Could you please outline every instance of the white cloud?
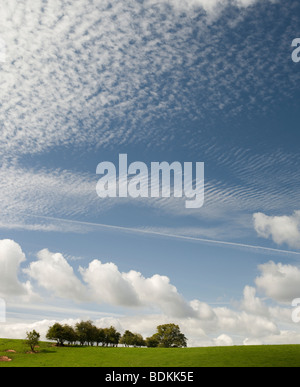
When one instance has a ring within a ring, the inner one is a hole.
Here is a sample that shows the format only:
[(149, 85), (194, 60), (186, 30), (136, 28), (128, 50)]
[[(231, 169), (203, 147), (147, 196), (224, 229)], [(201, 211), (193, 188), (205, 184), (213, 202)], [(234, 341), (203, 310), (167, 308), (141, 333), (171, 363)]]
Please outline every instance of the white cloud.
[(179, 8), (202, 7), (207, 13), (210, 17), (214, 16), (215, 17), (219, 16), (224, 8), (230, 5), (234, 5), (241, 8), (247, 7), (254, 4), (259, 0), (202, 0), (169, 0), (169, 2)]
[[(155, 120), (170, 122), (169, 117), (189, 113), (194, 118), (213, 116), (221, 104), (231, 110), (234, 105), (251, 107), (251, 102), (243, 103), (242, 96), (246, 94), (251, 78), (251, 93), (272, 100), (272, 86), (264, 88), (258, 74), (270, 74), (270, 60), (276, 76), (272, 75), (273, 94), (278, 101), (278, 89), (285, 94), (287, 81), (278, 75), (284, 61), (272, 56), (256, 61), (269, 48), (256, 44), (229, 45), (218, 55), (223, 39), (223, 30), (206, 31), (205, 23), (196, 23), (201, 39), (195, 38), (190, 11), (185, 17), (180, 11), (180, 20), (166, 4), (186, 8), (189, 4), (200, 5), (210, 13), (219, 12), (229, 1), (207, 0), (181, 1), (177, 0), (140, 2), (136, 1), (94, 1), (60, 2), (55, 0), (46, 4), (42, 0), (22, 2), (15, 0), (3, 0), (0, 17), (0, 35), (7, 44), (7, 61), (1, 68), (3, 75), (0, 115), (0, 151), (2, 158), (19, 159), (25, 154), (41, 153), (59, 146), (79, 146), (79, 151), (127, 142), (134, 143), (146, 142), (159, 147), (178, 134), (173, 127), (155, 128)], [(0, 210), (6, 214), (1, 220), (0, 228), (54, 231), (82, 231), (83, 227), (74, 224), (64, 228), (57, 222), (43, 222), (23, 217), (19, 214), (25, 210), (33, 215), (68, 217), (101, 211), (91, 177), (65, 171), (36, 171), (13, 167), (2, 167), (0, 174)], [(265, 208), (279, 205), (288, 197), (289, 202), (298, 199), (297, 195), (274, 195), (273, 187), (259, 186), (252, 189), (234, 186), (226, 188), (221, 180), (207, 186), (206, 208), (201, 211), (202, 218), (237, 219), (231, 211), (257, 208), (257, 201)], [(226, 161), (235, 159), (234, 171), (241, 162), (235, 151), (214, 150), (204, 141), (200, 148), (208, 161), (217, 159), (227, 168)], [(248, 182), (261, 166), (261, 156), (247, 155), (242, 165), (249, 173), (241, 178)], [(158, 200), (150, 203), (170, 213), (186, 214), (175, 201)], [(221, 233), (240, 232), (240, 223), (221, 228)], [(231, 2), (244, 7), (253, 4), (251, 0)], [(198, 134), (197, 141), (191, 137), (189, 146), (199, 149)], [(190, 76), (190, 84), (185, 87), (186, 73)], [(268, 31), (265, 41), (272, 39), (272, 31)], [(103, 207), (107, 208), (111, 205), (106, 201)], [(273, 162), (277, 157), (269, 155)], [(287, 91), (291, 93), (291, 83)]]
[(98, 260), (93, 260), (86, 269), (81, 267), (79, 270), (84, 280), (88, 285), (89, 290), (94, 300), (103, 303), (103, 302), (114, 305), (130, 306), (132, 307), (140, 305), (139, 298), (135, 290), (131, 285), (129, 281), (127, 281), (125, 275), (119, 271), (117, 266), (112, 263), (107, 263), (103, 264)]
[(150, 278), (143, 277), (142, 274), (133, 270), (127, 273), (121, 273), (118, 268), (114, 263), (103, 263), (98, 260), (91, 261), (87, 268), (79, 267), (79, 271), (85, 284), (81, 280), (75, 273), (72, 267), (60, 253), (53, 253), (45, 249), (37, 253), (38, 260), (30, 263), (28, 267), (24, 271), (31, 279), (36, 281), (39, 287), (43, 288), (55, 296), (65, 299), (80, 302), (88, 301), (100, 304), (105, 303), (111, 305), (134, 308), (135, 307), (152, 308), (160, 310), (168, 315), (177, 317), (188, 316), (193, 316), (197, 313), (178, 292), (176, 288), (170, 283), (170, 279), (166, 276), (156, 275)]
[(262, 276), (260, 276), (255, 279), (255, 282), (259, 290), (263, 292), (267, 296), (278, 302), (288, 303), (291, 304), (292, 300), (300, 297), (300, 271), (299, 267), (294, 266), (290, 265), (286, 265), (279, 263), (277, 264), (271, 261), (271, 262), (258, 266)]
[(220, 336), (213, 340), (215, 344), (215, 346), (231, 346), (233, 345), (233, 341), (231, 337), (225, 334), (220, 335)]
[(72, 268), (61, 254), (57, 253), (52, 253), (45, 249), (37, 253), (38, 261), (31, 262), (28, 268), (23, 271), (32, 278), (37, 281), (38, 285), (53, 293), (55, 296), (72, 300), (81, 301), (87, 301), (86, 290), (82, 283), (76, 276)]
[(266, 317), (261, 316), (248, 313), (244, 311), (237, 312), (228, 308), (217, 308), (214, 310), (217, 316), (218, 328), (226, 332), (231, 332), (238, 335), (249, 335), (252, 337), (262, 337), (269, 334), (277, 334), (279, 331), (277, 324), (273, 321)]
[[(204, 329), (202, 321), (196, 318), (176, 318), (162, 314), (158, 315), (149, 314), (145, 315), (141, 314), (120, 317), (105, 317), (93, 320), (95, 324), (100, 327), (108, 327), (113, 325), (122, 333), (127, 329), (131, 331), (141, 333), (144, 337), (148, 337), (155, 333), (157, 325), (166, 324), (172, 322), (178, 324), (188, 339), (188, 346), (212, 346), (245, 345), (265, 343), (272, 344), (299, 343), (300, 337), (300, 331), (296, 329), (284, 330), (275, 329), (271, 326), (266, 328), (266, 322), (262, 330), (262, 325), (258, 320), (250, 319), (249, 324), (253, 324), (257, 325), (255, 330), (250, 330), (248, 325), (239, 330), (236, 330), (236, 324), (233, 324), (232, 328), (228, 330), (228, 324), (224, 323), (220, 321), (209, 330)], [(25, 323), (11, 322), (4, 324), (0, 324), (0, 337), (17, 338), (21, 339), (25, 337), (26, 331), (34, 329), (40, 332), (43, 339), (49, 327), (58, 321), (64, 324), (75, 325), (80, 319), (75, 319), (46, 319), (38, 321)], [(238, 320), (240, 315), (232, 315), (232, 318)], [(241, 328), (247, 317), (239, 323)], [(258, 336), (252, 334), (258, 332)]]
[[(55, 231), (66, 232), (83, 233), (96, 228), (96, 224), (70, 220), (76, 218), (87, 218), (90, 214), (97, 215), (123, 204), (129, 204), (135, 206), (142, 206), (150, 210), (154, 208), (176, 216), (186, 216), (187, 212), (184, 204), (185, 198), (113, 199), (100, 199), (96, 193), (97, 177), (86, 173), (78, 173), (66, 170), (50, 170), (44, 169), (38, 170), (22, 168), (16, 164), (9, 166), (5, 163), (0, 168), (0, 210), (3, 215), (0, 221), (0, 228), (51, 232)], [(233, 234), (236, 238), (248, 234), (250, 228), (248, 216), (242, 213), (241, 208), (252, 210), (257, 207), (257, 202), (267, 207), (275, 197), (269, 194), (267, 189), (264, 193), (264, 198), (251, 194), (251, 191), (236, 187), (223, 187), (220, 181), (213, 184), (207, 182), (205, 189), (206, 193), (205, 206), (200, 211), (188, 212), (189, 215), (205, 221), (210, 219), (219, 223), (216, 227), (159, 228), (140, 228), (141, 232), (152, 231), (156, 234), (182, 235), (188, 237), (193, 236), (206, 239), (230, 240)], [(276, 206), (284, 199), (280, 195), (272, 205)], [(114, 229), (121, 231), (122, 227)], [(242, 164), (246, 164), (245, 159)], [(124, 232), (127, 227), (123, 227)], [(235, 210), (235, 216), (232, 215)]]
[[(48, 330), (50, 326), (54, 325), (58, 321), (54, 319), (52, 320), (45, 319), (33, 322), (29, 322), (0, 324), (0, 337), (3, 338), (26, 339), (26, 332), (30, 331), (35, 330), (40, 333), (42, 340), (46, 340), (46, 335)], [(81, 320), (71, 319), (65, 319), (59, 321), (63, 324), (67, 324), (74, 325)]]
[[(106, 316), (96, 321), (99, 326), (115, 325), (121, 331), (128, 329), (142, 333), (145, 337), (153, 334), (157, 325), (172, 322), (179, 324), (183, 331), (189, 339), (189, 346), (246, 344), (262, 342), (281, 343), (285, 341), (293, 342), (293, 333), (296, 343), (300, 336), (297, 325), (292, 322), (290, 309), (278, 305), (270, 307), (256, 295), (256, 288), (245, 286), (242, 301), (231, 306), (215, 307), (199, 300), (187, 301), (171, 283), (168, 277), (157, 274), (147, 279), (140, 273), (134, 270), (123, 274), (114, 263), (103, 263), (98, 260), (92, 261), (86, 268), (80, 267), (78, 273), (61, 253), (52, 253), (46, 249), (40, 251), (37, 255), (37, 260), (33, 261), (23, 270), (33, 282), (25, 284), (19, 281), (17, 276), (21, 263), (26, 264), (26, 258), (19, 245), (12, 241), (0, 241), (0, 258), (1, 294), (14, 293), (10, 306), (18, 310), (23, 296), (33, 296), (33, 289), (41, 293), (41, 288), (46, 289), (50, 296), (43, 294), (44, 305), (40, 306), (37, 296), (25, 305), (30, 315), (35, 310), (42, 316), (46, 310), (53, 316), (63, 310), (68, 318), (68, 309), (73, 315), (78, 313), (79, 307), (73, 310), (72, 300), (84, 307), (86, 303), (94, 305), (91, 314), (95, 315), (98, 303), (134, 309), (138, 314), (125, 316), (104, 314)], [(296, 296), (300, 281), (300, 270), (295, 267), (271, 262), (258, 267), (262, 275), (255, 280), (258, 289), (277, 302), (288, 301)], [(19, 323), (9, 318), (7, 324), (0, 324), (0, 337), (21, 337), (28, 327), (37, 326), (44, 334), (53, 319), (33, 323)], [(51, 313), (51, 302), (59, 300)], [(83, 307), (81, 314), (88, 317)], [(47, 300), (51, 300), (48, 311)], [(151, 313), (158, 311), (160, 315)], [(63, 307), (58, 307), (60, 302)], [(73, 265), (78, 261), (72, 261)], [(12, 315), (18, 316), (18, 312)], [(5, 273), (4, 268), (8, 268)]]
[(261, 316), (268, 316), (269, 312), (268, 308), (267, 307), (262, 301), (259, 297), (256, 297), (256, 289), (252, 287), (248, 286), (247, 285), (244, 289), (244, 297), (241, 303), (240, 308), (245, 311), (249, 313)]
[(208, 303), (201, 302), (198, 300), (194, 300), (190, 302), (190, 304), (194, 311), (196, 311), (197, 315), (198, 318), (203, 321), (210, 321), (210, 322), (216, 318), (216, 315), (212, 307), (207, 304)]
[(300, 211), (295, 211), (293, 215), (289, 216), (268, 216), (262, 213), (257, 213), (253, 215), (255, 229), (259, 236), (265, 238), (271, 238), (277, 245), (287, 244), (289, 247), (299, 249), (300, 247)]
[[(157, 119), (167, 119), (171, 113), (174, 118), (183, 111), (189, 111), (192, 117), (202, 117), (219, 110), (220, 105), (231, 108), (236, 103), (238, 112), (241, 108), (241, 98), (249, 88), (249, 76), (254, 92), (263, 98), (271, 98), (279, 87), (277, 83), (266, 92), (254, 75), (268, 68), (270, 63), (267, 59), (260, 64), (255, 60), (257, 47), (246, 45), (245, 49), (232, 45), (227, 49), (229, 57), (217, 54), (223, 37), (223, 31), (214, 32), (213, 36), (206, 29), (205, 17), (201, 26), (205, 34), (209, 34), (209, 46), (198, 39), (190, 41), (193, 31), (190, 11), (186, 15), (174, 13), (166, 4), (188, 10), (189, 4), (201, 6), (211, 15), (219, 15), (224, 6), (234, 3), (240, 7), (246, 7), (252, 4), (253, 0), (202, 0), (184, 1), (180, 0), (139, 2), (115, 0), (112, 5), (109, 1), (52, 2), (46, 4), (41, 0), (21, 2), (16, 0), (3, 0), (0, 18), (0, 34), (7, 47), (7, 59), (1, 70), (3, 74), (0, 120), (1, 124), (0, 151), (3, 157), (18, 157), (24, 154), (36, 154), (58, 146), (72, 145), (99, 146), (137, 141), (148, 141), (154, 144), (165, 142), (174, 135), (174, 129), (167, 126), (164, 134), (153, 126)], [(184, 86), (184, 79), (189, 71), (195, 94), (191, 95), (190, 86)], [(285, 79), (280, 84), (283, 96), (287, 91)], [(239, 59), (236, 64), (231, 61), (236, 55)], [(277, 72), (280, 68), (275, 68), (272, 57), (273, 71)], [(167, 81), (166, 73), (173, 74)], [(181, 26), (173, 30), (178, 21)], [(211, 53), (214, 59), (207, 59)], [(260, 45), (258, 50), (266, 50)], [(248, 108), (252, 100), (247, 100)], [(276, 83), (281, 81), (277, 75)]]
[(133, 270), (127, 273), (121, 273), (116, 265), (112, 263), (103, 264), (98, 259), (90, 263), (88, 269), (80, 268), (80, 272), (84, 280), (88, 285), (90, 293), (93, 294), (92, 298), (96, 301), (108, 303), (115, 305), (135, 307), (137, 306), (158, 308), (168, 315), (175, 316), (189, 316), (194, 315), (194, 311), (177, 291), (177, 289), (170, 283), (170, 279), (166, 276), (156, 275), (150, 278), (146, 278), (140, 273)]
[[(33, 215), (54, 215), (71, 214), (76, 215), (84, 213), (88, 208), (97, 207), (98, 200), (95, 191), (96, 181), (92, 179), (90, 175), (77, 173), (65, 170), (47, 170), (43, 169), (39, 170), (27, 169), (22, 168), (15, 165), (8, 166), (4, 163), (0, 169), (0, 196), (1, 202), (0, 207), (2, 213), (8, 214), (12, 217), (20, 213), (20, 219), (23, 213), (27, 213)], [(86, 203), (82, 210), (82, 202)]]
[(300, 344), (300, 335), (299, 331), (289, 330), (290, 331), (285, 330), (281, 330), (279, 334), (275, 335), (268, 335), (264, 337), (259, 339), (255, 338), (246, 338), (243, 343), (245, 345), (277, 345)]
[(0, 295), (6, 299), (16, 296), (28, 296), (32, 295), (32, 291), (30, 282), (23, 283), (19, 281), (18, 274), (20, 270), (20, 266), (22, 262), (26, 261), (26, 257), (21, 248), (17, 243), (11, 240), (0, 240)]
[(135, 271), (131, 271), (125, 275), (126, 279), (131, 283), (137, 294), (141, 302), (146, 305), (158, 306), (165, 314), (177, 317), (181, 317), (184, 316), (189, 317), (194, 315), (194, 311), (190, 306), (178, 292), (175, 286), (170, 283), (170, 279), (166, 276), (156, 275), (150, 278), (143, 277), (142, 274)]

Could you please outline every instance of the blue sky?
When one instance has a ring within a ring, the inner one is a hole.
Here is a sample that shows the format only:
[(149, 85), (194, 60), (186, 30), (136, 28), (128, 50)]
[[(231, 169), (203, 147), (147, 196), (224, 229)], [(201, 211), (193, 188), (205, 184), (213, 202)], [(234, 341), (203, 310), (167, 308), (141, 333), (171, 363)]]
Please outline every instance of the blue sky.
[[(193, 345), (300, 342), (299, 326), (291, 321), (291, 301), (300, 296), (299, 133), (299, 99), (300, 65), (291, 60), (293, 38), (299, 37), (299, 2), (238, 0), (140, 1), (78, 0), (72, 3), (55, 1), (5, 1), (0, 16), (0, 36), (6, 47), (6, 61), (0, 64), (1, 95), (0, 118), (0, 203), (1, 275), (0, 296), (7, 302), (7, 324), (0, 324), (0, 334), (22, 336), (25, 327), (36, 326), (43, 334), (50, 322), (91, 318), (101, 326), (112, 322), (121, 330), (130, 328), (147, 335), (162, 321), (178, 321)], [(205, 162), (205, 204), (201, 209), (186, 210), (183, 200), (171, 198), (123, 199), (100, 199), (96, 193), (96, 166), (103, 161), (117, 162), (120, 153), (126, 153), (130, 162), (141, 161), (148, 165), (153, 161)]]

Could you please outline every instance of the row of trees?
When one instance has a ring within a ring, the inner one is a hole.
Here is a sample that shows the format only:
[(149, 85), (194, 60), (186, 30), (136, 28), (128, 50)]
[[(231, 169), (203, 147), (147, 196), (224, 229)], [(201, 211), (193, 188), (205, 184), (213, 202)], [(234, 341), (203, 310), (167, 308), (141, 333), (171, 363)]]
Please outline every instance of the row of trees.
[(51, 327), (49, 329), (46, 336), (48, 340), (57, 340), (57, 345), (62, 346), (66, 343), (73, 345), (77, 343), (83, 346), (84, 345), (93, 346), (95, 343), (98, 347), (101, 343), (102, 346), (118, 346), (121, 336), (121, 335), (114, 327), (106, 328), (99, 328), (94, 325), (91, 321), (81, 321), (73, 327), (67, 324), (63, 325), (56, 323)]
[(96, 344), (98, 346), (112, 346), (116, 347), (119, 344), (129, 347), (129, 346), (140, 347), (163, 347), (167, 348), (174, 347), (187, 347), (187, 339), (181, 332), (179, 326), (174, 324), (167, 324), (158, 326), (155, 334), (145, 340), (140, 334), (131, 332), (127, 329), (123, 335), (123, 336), (112, 326), (109, 328), (98, 328), (90, 321), (81, 321), (73, 327), (69, 325), (63, 325), (56, 323), (49, 328), (46, 337), (49, 340), (55, 340), (59, 346), (63, 346), (66, 343), (70, 345), (78, 344), (92, 346)]

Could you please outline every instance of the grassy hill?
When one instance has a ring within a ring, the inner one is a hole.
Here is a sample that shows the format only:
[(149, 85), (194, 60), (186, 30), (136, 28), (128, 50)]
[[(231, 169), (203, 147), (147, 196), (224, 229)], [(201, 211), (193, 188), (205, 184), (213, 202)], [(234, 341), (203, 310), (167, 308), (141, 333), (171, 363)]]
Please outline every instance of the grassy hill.
[[(192, 348), (181, 349), (145, 348), (119, 348), (85, 347), (54, 347), (48, 343), (41, 343), (39, 348), (37, 348), (38, 353), (33, 354), (27, 353), (29, 349), (22, 340), (0, 339), (0, 358), (4, 356), (13, 360), (9, 362), (0, 362), (0, 367), (105, 367), (220, 367), (232, 367), (236, 366), (255, 367), (300, 367), (300, 345), (232, 347)], [(15, 353), (6, 351), (14, 349)]]

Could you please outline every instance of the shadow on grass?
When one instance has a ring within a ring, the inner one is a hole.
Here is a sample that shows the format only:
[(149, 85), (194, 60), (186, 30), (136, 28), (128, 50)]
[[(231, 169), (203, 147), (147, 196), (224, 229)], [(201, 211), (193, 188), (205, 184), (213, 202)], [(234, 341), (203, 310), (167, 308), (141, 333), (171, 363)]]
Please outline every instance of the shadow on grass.
[(38, 352), (37, 353), (37, 354), (41, 353), (42, 354), (54, 354), (58, 352), (55, 350), (43, 349)]

